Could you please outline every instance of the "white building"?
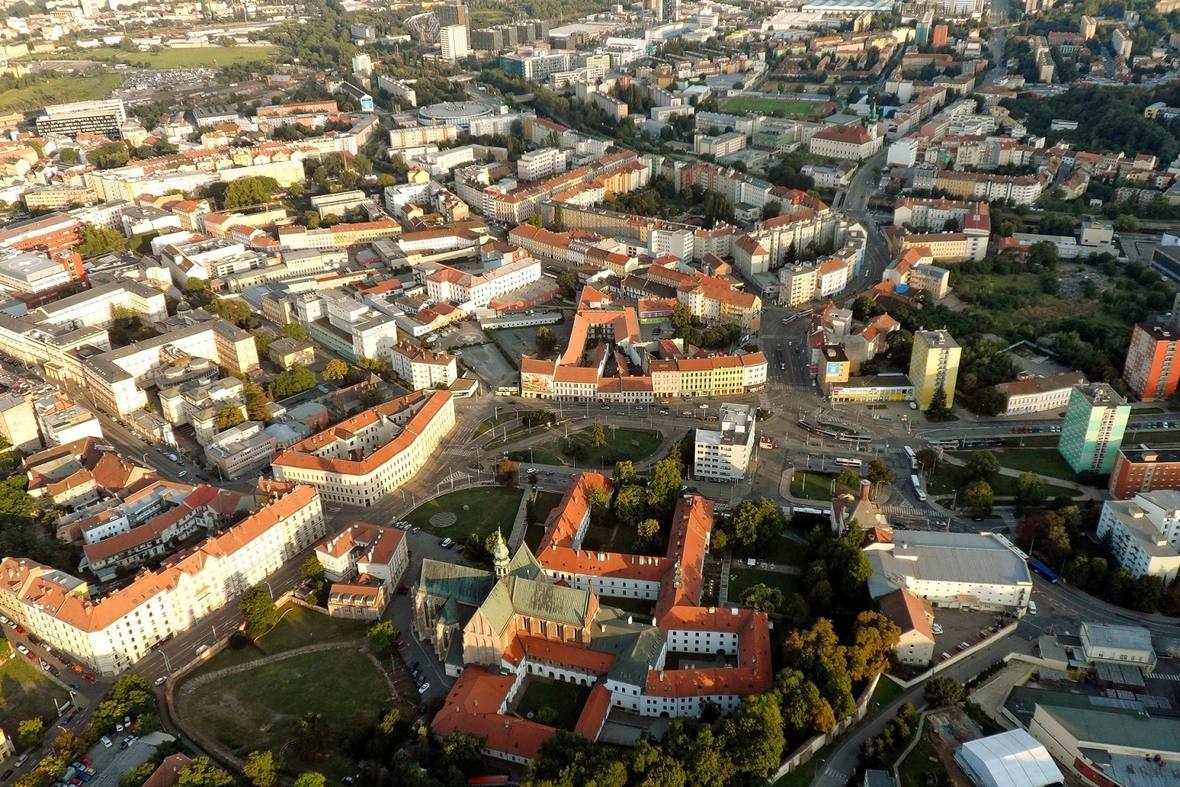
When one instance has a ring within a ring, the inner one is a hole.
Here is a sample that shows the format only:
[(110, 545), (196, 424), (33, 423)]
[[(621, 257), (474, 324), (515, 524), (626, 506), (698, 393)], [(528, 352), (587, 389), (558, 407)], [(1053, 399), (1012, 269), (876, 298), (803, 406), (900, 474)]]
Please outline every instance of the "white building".
[(693, 471), (695, 478), (726, 481), (736, 481), (744, 478), (754, 448), (756, 427), (755, 412), (753, 405), (723, 403), (718, 410), (719, 423), (716, 429), (695, 429)]
[(66, 267), (43, 252), (28, 251), (7, 253), (0, 257), (0, 288), (16, 292), (34, 294), (50, 291), (69, 284), (72, 279)]
[(439, 29), (439, 37), (443, 59), (452, 62), (465, 58), (470, 54), (469, 32), (466, 25), (448, 25)]
[(811, 154), (837, 159), (858, 161), (871, 157), (883, 147), (884, 138), (871, 131), (859, 126), (850, 127), (834, 126), (816, 133), (809, 141), (808, 149)]
[(326, 500), (358, 506), (371, 506), (414, 476), (434, 454), (455, 423), (453, 399), (449, 391), (417, 392), (362, 412), (326, 430), (294, 444), (273, 459), (274, 479), (315, 485)]
[(426, 277), (427, 294), (430, 300), (477, 308), (484, 308), (495, 298), (522, 288), (539, 280), (542, 274), (541, 262), (529, 256), (477, 274), (469, 273), (443, 265)]
[(1081, 372), (1070, 372), (1041, 377), (1035, 377), (997, 385), (996, 389), (1007, 396), (1007, 406), (1002, 415), (1014, 415), (1065, 409), (1068, 404), (1072, 388), (1076, 385), (1084, 385), (1087, 381)]
[(448, 353), (431, 351), (408, 343), (403, 342), (390, 347), (388, 355), (392, 369), (401, 379), (407, 382), (410, 389), (414, 391), (451, 386), (457, 378), (457, 359)]
[(1167, 582), (1173, 581), (1180, 567), (1180, 492), (1171, 489), (1140, 493), (1130, 500), (1104, 502), (1096, 532), (1098, 539), (1110, 539), (1111, 549), (1115, 559), (1135, 577), (1146, 575), (1157, 576)]
[(1025, 560), (1005, 543), (993, 535), (907, 530), (895, 532), (892, 544), (878, 545), (866, 552), (874, 572), (868, 583), (871, 595), (877, 598), (904, 588), (939, 607), (991, 610), (1018, 610), (1027, 606), (1032, 588), (1032, 580)]
[(979, 787), (1045, 787), (1062, 783), (1066, 780), (1045, 747), (1026, 730), (1016, 729), (964, 743), (955, 753), (955, 759), (968, 775), (973, 783)]
[(538, 180), (562, 173), (568, 168), (568, 159), (566, 151), (556, 147), (548, 147), (524, 153), (517, 162), (517, 175), (522, 180)]
[(97, 600), (91, 600), (86, 583), (61, 571), (24, 559), (6, 558), (0, 562), (0, 608), (45, 642), (102, 675), (115, 675), (133, 666), (163, 640), (202, 623), (204, 617), (228, 604), (249, 588), (260, 583), (326, 533), (319, 495), (313, 487), (299, 486), (240, 523), (207, 540), (163, 568), (139, 574), (134, 582)]
[(1082, 622), (1079, 633), (1083, 656), (1088, 663), (1105, 662), (1140, 667), (1145, 673), (1151, 673), (1156, 666), (1157, 658), (1149, 629), (1139, 626)]

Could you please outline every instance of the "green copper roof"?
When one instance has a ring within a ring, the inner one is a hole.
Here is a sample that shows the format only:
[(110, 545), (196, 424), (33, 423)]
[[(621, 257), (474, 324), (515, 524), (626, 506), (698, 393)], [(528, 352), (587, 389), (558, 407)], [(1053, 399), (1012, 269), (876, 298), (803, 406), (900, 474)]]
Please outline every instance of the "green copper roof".
[(493, 575), (487, 570), (437, 561), (427, 558), (422, 561), (420, 572), (419, 587), (423, 589), (430, 595), (456, 599), (458, 603), (473, 606), (478, 606), (491, 589), (494, 581)]
[(556, 585), (547, 582), (528, 579), (510, 574), (499, 581), (488, 595), (481, 608), (496, 632), (503, 631), (514, 614), (570, 625), (583, 625), (589, 606), (590, 592)]

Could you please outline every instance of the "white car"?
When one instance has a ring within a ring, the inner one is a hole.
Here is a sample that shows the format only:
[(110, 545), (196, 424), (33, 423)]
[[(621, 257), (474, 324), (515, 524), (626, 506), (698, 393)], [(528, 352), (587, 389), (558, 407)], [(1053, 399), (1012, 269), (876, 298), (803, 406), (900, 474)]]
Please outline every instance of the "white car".
[(100, 740), (104, 747), (108, 748), (112, 747), (113, 744), (109, 737), (104, 735)]
[(429, 690), (430, 686), (430, 682), (425, 682), (418, 686), (418, 693), (421, 695), (425, 694)]
[(26, 646), (22, 644), (17, 644), (17, 651), (26, 656), (30, 653)]
[(164, 684), (167, 680), (166, 676), (161, 676), (154, 681), (154, 686), (160, 686)]

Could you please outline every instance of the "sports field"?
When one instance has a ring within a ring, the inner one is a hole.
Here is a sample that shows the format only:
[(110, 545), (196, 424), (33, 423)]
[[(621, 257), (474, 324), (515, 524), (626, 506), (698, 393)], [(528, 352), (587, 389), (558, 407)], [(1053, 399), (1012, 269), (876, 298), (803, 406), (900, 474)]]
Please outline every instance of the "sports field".
[(827, 107), (827, 102), (811, 101), (787, 98), (781, 99), (763, 96), (734, 96), (723, 99), (719, 105), (721, 112), (750, 112), (773, 115), (792, 115), (805, 116), (823, 114)]

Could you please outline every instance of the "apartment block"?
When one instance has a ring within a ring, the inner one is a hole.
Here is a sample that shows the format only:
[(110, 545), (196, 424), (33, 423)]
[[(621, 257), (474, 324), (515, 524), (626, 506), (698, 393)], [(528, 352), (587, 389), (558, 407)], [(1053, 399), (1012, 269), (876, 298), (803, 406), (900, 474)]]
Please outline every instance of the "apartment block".
[(1072, 389), (1058, 444), (1059, 451), (1075, 472), (1109, 473), (1112, 469), (1123, 438), (1131, 408), (1123, 397), (1105, 382), (1076, 386)]
[(1180, 490), (1180, 450), (1139, 447), (1120, 447), (1111, 472), (1108, 487), (1109, 494), (1116, 499), (1128, 499), (1139, 493), (1163, 490)]
[(320, 497), (314, 488), (300, 484), (238, 524), (210, 538), (156, 570), (141, 572), (129, 585), (94, 600), (85, 581), (27, 559), (7, 557), (0, 561), (0, 608), (42, 640), (101, 675), (112, 676), (130, 668), (163, 640), (202, 623), (204, 617), (232, 602), (246, 590), (268, 578), (285, 563), (326, 535)]
[(1180, 377), (1180, 363), (1176, 360), (1180, 347), (1180, 333), (1172, 319), (1137, 323), (1133, 328), (1124, 368), (1123, 376), (1131, 392), (1142, 401), (1152, 401), (1168, 399), (1175, 393)]
[(744, 478), (754, 450), (756, 425), (754, 407), (750, 405), (723, 403), (719, 408), (717, 429), (699, 428), (695, 429), (693, 474), (695, 478), (722, 481), (736, 481)]
[(961, 348), (947, 331), (943, 330), (915, 332), (909, 371), (909, 378), (914, 387), (914, 397), (920, 409), (928, 410), (937, 390), (944, 390), (947, 408), (952, 407), (961, 353)]
[(444, 388), (453, 384), (458, 377), (456, 357), (444, 352), (436, 352), (405, 342), (400, 342), (389, 349), (389, 354), (392, 370), (414, 391), (437, 388)]
[(453, 399), (449, 391), (413, 393), (362, 412), (328, 429), (294, 444), (274, 458), (273, 467), (275, 480), (315, 485), (325, 500), (359, 506), (371, 506), (414, 476), (431, 458), (455, 423)]
[(1159, 577), (1166, 583), (1174, 579), (1180, 567), (1180, 492), (1170, 490), (1138, 493), (1132, 500), (1105, 501), (1095, 533), (1099, 539), (1109, 539), (1111, 550), (1119, 565), (1136, 577), (1147, 575)]
[(87, 101), (45, 107), (42, 114), (35, 119), (35, 123), (38, 135), (61, 134), (71, 136), (84, 132), (98, 133), (118, 137), (120, 129), (128, 118), (122, 99)]

